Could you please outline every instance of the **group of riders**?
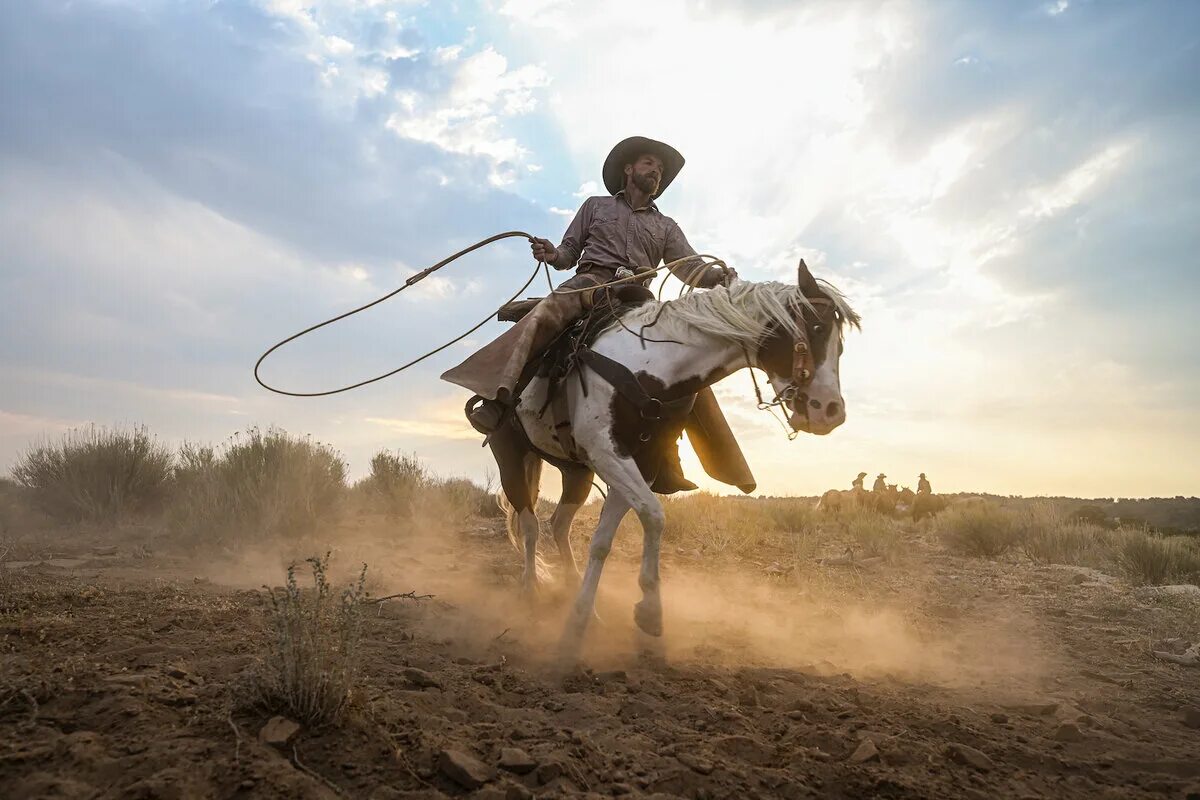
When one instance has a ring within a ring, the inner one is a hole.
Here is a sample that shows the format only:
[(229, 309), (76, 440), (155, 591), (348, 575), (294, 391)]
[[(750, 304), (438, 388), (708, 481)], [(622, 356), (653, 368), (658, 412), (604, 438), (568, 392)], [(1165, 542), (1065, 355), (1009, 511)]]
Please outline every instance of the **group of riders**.
[[(887, 475), (881, 472), (875, 480), (871, 492), (882, 493), (896, 490), (896, 484), (886, 484)], [(932, 494), (931, 485), (924, 472), (919, 473), (916, 494)], [(852, 490), (865, 491), (864, 480), (869, 474), (861, 471), (852, 483)]]
[(933, 495), (931, 485), (925, 473), (919, 473), (916, 493), (909, 488), (886, 483), (887, 475), (883, 473), (878, 474), (870, 491), (865, 488), (864, 481), (868, 474), (861, 471), (852, 482), (850, 490), (830, 490), (821, 497), (819, 507), (827, 511), (839, 511), (845, 509), (866, 508), (887, 514), (911, 514), (915, 519), (936, 513), (944, 508), (944, 499)]

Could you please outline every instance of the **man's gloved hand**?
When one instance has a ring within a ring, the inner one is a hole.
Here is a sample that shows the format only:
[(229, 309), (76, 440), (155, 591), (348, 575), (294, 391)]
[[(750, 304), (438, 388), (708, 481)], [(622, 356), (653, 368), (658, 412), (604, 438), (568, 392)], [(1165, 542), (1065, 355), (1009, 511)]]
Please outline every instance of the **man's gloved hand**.
[(558, 256), (557, 249), (552, 242), (546, 239), (531, 236), (530, 240), (533, 257), (540, 262), (545, 262), (553, 265)]

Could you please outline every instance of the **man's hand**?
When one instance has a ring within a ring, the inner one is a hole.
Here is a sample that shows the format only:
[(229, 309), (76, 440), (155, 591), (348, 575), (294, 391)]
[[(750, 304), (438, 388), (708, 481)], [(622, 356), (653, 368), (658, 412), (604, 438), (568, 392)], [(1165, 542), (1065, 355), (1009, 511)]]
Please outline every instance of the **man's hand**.
[(738, 279), (738, 275), (735, 269), (730, 267), (715, 266), (710, 269), (706, 282), (708, 288), (722, 285), (729, 286), (734, 281)]
[(532, 254), (535, 259), (540, 262), (545, 262), (552, 265), (557, 259), (558, 254), (557, 249), (550, 240), (534, 237), (530, 238)]

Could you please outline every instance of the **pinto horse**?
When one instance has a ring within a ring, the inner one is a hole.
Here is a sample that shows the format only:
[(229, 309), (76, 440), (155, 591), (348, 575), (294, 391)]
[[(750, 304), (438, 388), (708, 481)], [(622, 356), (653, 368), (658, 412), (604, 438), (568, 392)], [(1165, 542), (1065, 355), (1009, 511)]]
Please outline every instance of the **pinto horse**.
[[(793, 429), (824, 436), (846, 419), (838, 372), (845, 325), (858, 326), (859, 318), (835, 287), (813, 278), (801, 260), (796, 285), (739, 281), (663, 303), (649, 302), (624, 313), (597, 336), (557, 389), (565, 394), (571, 437), (563, 437), (546, 411), (551, 384), (547, 378), (534, 378), (522, 392), (513, 413), (488, 440), (498, 466), (511, 535), (524, 554), (523, 589), (530, 594), (537, 590), (539, 523), (535, 513), (542, 462), (547, 460), (562, 472), (562, 495), (549, 523), (569, 588), (579, 588), (562, 641), (561, 657), (574, 660), (593, 612), (598, 583), (620, 521), (633, 509), (643, 528), (643, 549), (639, 583), (643, 596), (634, 609), (635, 622), (647, 635), (662, 636), (659, 560), (664, 508), (650, 487), (657, 473), (658, 458), (648, 458), (655, 442), (674, 441), (683, 425), (683, 416), (662, 413), (695, 393), (746, 366), (764, 371)], [(587, 498), (596, 475), (609, 487), (590, 546), (584, 575), (580, 576), (568, 538), (573, 518)]]

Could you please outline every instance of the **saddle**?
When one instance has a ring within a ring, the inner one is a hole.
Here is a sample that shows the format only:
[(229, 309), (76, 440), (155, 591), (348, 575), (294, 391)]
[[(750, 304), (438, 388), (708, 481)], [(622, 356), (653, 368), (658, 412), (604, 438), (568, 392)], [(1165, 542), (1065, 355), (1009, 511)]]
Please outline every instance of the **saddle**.
[[(612, 386), (631, 408), (631, 413), (619, 414), (613, 425), (630, 440), (626, 445), (642, 473), (650, 481), (658, 473), (662, 446), (675, 446), (695, 399), (694, 392), (672, 394), (641, 380), (625, 366), (592, 350), (590, 345), (616, 319), (630, 309), (655, 298), (647, 287), (632, 283), (598, 288), (593, 295), (591, 309), (567, 328), (527, 365), (513, 392), (517, 398), (535, 376), (548, 380), (547, 396), (539, 413), (552, 413), (556, 440), (572, 460), (577, 459), (577, 449), (571, 431), (567, 394), (563, 390), (566, 379), (573, 375), (579, 380), (585, 397), (592, 376), (598, 376)], [(509, 302), (498, 311), (499, 321), (518, 321), (536, 307), (541, 297)], [(557, 460), (541, 455), (552, 463)]]

